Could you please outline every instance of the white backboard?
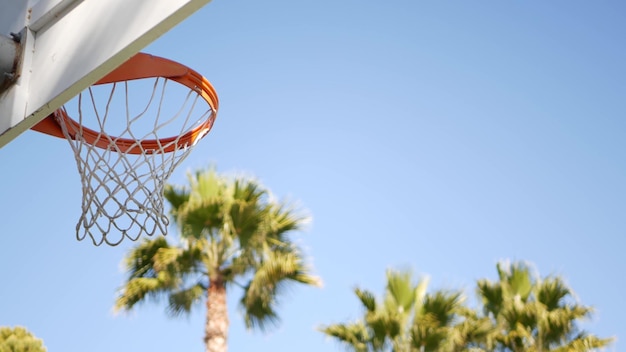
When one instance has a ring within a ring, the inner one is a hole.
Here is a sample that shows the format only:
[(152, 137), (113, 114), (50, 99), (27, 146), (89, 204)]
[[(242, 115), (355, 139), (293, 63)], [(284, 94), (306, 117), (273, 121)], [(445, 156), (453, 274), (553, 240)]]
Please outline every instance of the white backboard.
[(0, 95), (0, 148), (34, 125), (180, 22), (211, 0), (0, 0), (0, 35), (8, 36), (12, 33), (22, 33), (21, 46), (23, 52), (19, 79)]

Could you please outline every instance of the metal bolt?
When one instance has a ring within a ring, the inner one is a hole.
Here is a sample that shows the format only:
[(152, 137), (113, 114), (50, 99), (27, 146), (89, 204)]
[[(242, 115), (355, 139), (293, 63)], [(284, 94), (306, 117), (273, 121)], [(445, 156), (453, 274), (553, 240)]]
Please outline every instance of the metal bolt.
[(11, 32), (10, 35), (13, 41), (17, 43), (20, 43), (21, 41), (21, 37), (22, 37), (21, 33), (17, 33)]

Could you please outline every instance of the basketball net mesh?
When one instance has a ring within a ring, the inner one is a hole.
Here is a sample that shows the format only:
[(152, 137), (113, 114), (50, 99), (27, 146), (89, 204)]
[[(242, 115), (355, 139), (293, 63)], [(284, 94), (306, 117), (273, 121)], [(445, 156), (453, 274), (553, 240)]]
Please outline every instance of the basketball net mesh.
[[(152, 93), (144, 100), (131, 97), (129, 83), (125, 82), (94, 86), (79, 95), (74, 101), (75, 107), (71, 112), (68, 103), (54, 115), (74, 153), (81, 179), (83, 196), (81, 216), (76, 227), (78, 241), (89, 235), (96, 247), (101, 244), (118, 245), (125, 237), (135, 241), (142, 235), (167, 234), (169, 221), (164, 212), (163, 192), (165, 184), (172, 172), (191, 151), (204, 132), (192, 142), (179, 143), (180, 137), (195, 127), (214, 113), (208, 104), (195, 91), (185, 87), (185, 95), (180, 100), (179, 108), (172, 109), (173, 99), (168, 96), (166, 110), (163, 102), (169, 86), (179, 86), (176, 82), (163, 78), (154, 78)], [(97, 131), (96, 142), (85, 140), (85, 128)], [(143, 141), (156, 141), (156, 149), (146, 150)], [(78, 120), (78, 125), (66, 122), (61, 113)], [(122, 139), (131, 140), (130, 146), (125, 150), (119, 146)], [(162, 139), (164, 133), (178, 137)], [(104, 131), (112, 131), (116, 129), (114, 137)], [(103, 148), (103, 141), (107, 147)]]

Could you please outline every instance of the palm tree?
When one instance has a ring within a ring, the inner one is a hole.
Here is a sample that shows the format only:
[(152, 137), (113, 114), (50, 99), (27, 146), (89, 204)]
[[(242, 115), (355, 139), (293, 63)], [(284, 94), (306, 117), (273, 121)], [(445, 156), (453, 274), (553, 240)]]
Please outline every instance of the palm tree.
[(276, 308), (279, 296), (289, 282), (318, 286), (322, 283), (306, 264), (301, 249), (288, 237), (291, 232), (302, 229), (308, 218), (298, 213), (293, 206), (285, 202), (278, 202), (257, 182), (249, 178), (219, 176), (214, 169), (210, 168), (189, 176), (190, 187), (167, 186), (164, 194), (171, 206), (171, 214), (179, 230), (179, 242), (173, 243), (164, 238), (146, 239), (130, 251), (125, 258), (128, 277), (117, 298), (115, 308), (119, 310), (129, 310), (142, 301), (167, 297), (167, 312), (174, 316), (188, 313), (199, 303), (206, 299), (206, 320), (204, 340), (207, 352), (227, 352), (229, 320), (227, 312), (227, 290), (234, 286), (243, 288), (243, 295), (240, 300), (246, 327), (264, 329), (278, 320)]
[(17, 326), (13, 328), (7, 327), (0, 327), (0, 352), (47, 352), (42, 340), (36, 337), (25, 328)]
[(354, 322), (334, 324), (320, 327), (320, 331), (344, 344), (348, 349), (360, 352), (393, 351), (398, 352), (421, 351), (463, 351), (470, 345), (470, 341), (476, 341), (488, 334), (490, 326), (465, 307), (463, 295), (459, 292), (439, 290), (431, 294), (426, 293), (427, 280), (423, 279), (416, 284), (412, 283), (412, 274), (408, 271), (397, 271), (389, 270), (387, 274), (387, 283), (383, 301), (377, 301), (371, 292), (357, 288), (354, 291), (364, 308), (364, 317)]
[(558, 277), (534, 278), (527, 263), (518, 262), (513, 264), (500, 262), (497, 266), (499, 279), (496, 283), (485, 279), (478, 281), (478, 296), (482, 303), (482, 313), (464, 306), (462, 293), (455, 291), (437, 291), (431, 294), (426, 293), (426, 282), (422, 281), (416, 285), (412, 284), (410, 273), (389, 271), (387, 275), (387, 288), (382, 302), (377, 301), (372, 293), (356, 288), (355, 292), (364, 308), (364, 317), (354, 322), (336, 324), (320, 327), (322, 332), (344, 344), (350, 350), (361, 352), (392, 351), (396, 352), (437, 351), (575, 352), (590, 351), (608, 346), (613, 339), (602, 339), (579, 329), (577, 322), (592, 315), (592, 308), (577, 303), (572, 299), (573, 291)]
[(592, 308), (578, 304), (572, 300), (573, 293), (559, 277), (547, 277), (542, 280), (534, 278), (527, 264), (521, 262), (511, 263), (498, 263), (497, 268), (499, 281), (493, 282), (485, 279), (478, 281), (478, 294), (482, 301), (484, 314), (491, 319), (497, 329), (488, 347), (500, 351), (535, 351), (539, 352), (556, 351), (588, 351), (608, 346), (613, 339), (602, 339), (580, 330), (576, 323), (592, 314)]

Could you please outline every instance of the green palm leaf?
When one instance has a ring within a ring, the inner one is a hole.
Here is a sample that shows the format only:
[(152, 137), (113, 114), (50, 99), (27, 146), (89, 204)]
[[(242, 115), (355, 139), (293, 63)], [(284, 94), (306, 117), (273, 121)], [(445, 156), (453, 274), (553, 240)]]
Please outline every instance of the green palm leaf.
[(358, 288), (357, 287), (354, 291), (356, 295), (359, 299), (368, 312), (373, 313), (376, 311), (377, 306), (375, 296), (370, 292), (366, 290), (362, 290)]
[(124, 265), (129, 274), (130, 278), (143, 277), (156, 277), (156, 271), (155, 271), (153, 259), (157, 252), (162, 248), (169, 248), (169, 245), (165, 239), (166, 238), (157, 238), (153, 240), (145, 239), (136, 247), (128, 253), (124, 260)]
[(512, 264), (503, 262), (497, 264), (497, 268), (500, 280), (504, 284), (505, 294), (518, 297), (523, 301), (527, 300), (532, 290), (533, 284), (529, 266), (522, 262), (517, 262)]
[(277, 298), (283, 286), (289, 281), (302, 283), (317, 286), (321, 286), (321, 281), (316, 277), (310, 274), (310, 270), (303, 262), (298, 250), (293, 246), (291, 251), (287, 252), (276, 251), (267, 253), (265, 259), (258, 265), (252, 278), (245, 288), (245, 294), (241, 301), (241, 304), (246, 312), (246, 316), (245, 320), (248, 327), (257, 327), (264, 329), (266, 325), (264, 320), (272, 324), (277, 323), (277, 317), (275, 309), (277, 302)]
[(370, 339), (367, 329), (362, 323), (358, 322), (359, 323), (345, 324), (337, 324), (321, 327), (319, 330), (325, 334), (334, 338), (350, 347), (357, 352), (365, 352), (369, 351), (368, 346)]
[(178, 316), (184, 313), (189, 314), (194, 305), (200, 303), (204, 296), (206, 289), (206, 287), (200, 283), (181, 290), (172, 292), (168, 298), (168, 305), (167, 309), (169, 314), (173, 316)]
[(174, 216), (177, 216), (177, 212), (180, 207), (188, 202), (190, 196), (189, 192), (186, 188), (182, 187), (175, 187), (171, 185), (166, 185), (164, 189), (164, 196), (165, 198), (171, 206), (171, 211)]
[(386, 301), (389, 305), (388, 309), (396, 310), (401, 313), (410, 311), (415, 303), (416, 297), (416, 287), (412, 282), (412, 273), (409, 271), (395, 271), (389, 270), (387, 273), (387, 286), (388, 298)]

